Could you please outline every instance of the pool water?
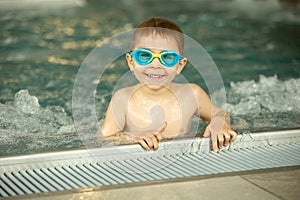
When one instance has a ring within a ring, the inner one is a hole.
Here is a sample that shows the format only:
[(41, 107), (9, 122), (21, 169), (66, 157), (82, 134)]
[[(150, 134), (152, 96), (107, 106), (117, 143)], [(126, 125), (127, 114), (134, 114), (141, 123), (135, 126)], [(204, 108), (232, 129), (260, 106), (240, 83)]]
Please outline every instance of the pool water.
[[(73, 126), (72, 113), (72, 92), (74, 80), (81, 64), (88, 54), (102, 41), (114, 35), (135, 27), (142, 21), (154, 16), (167, 17), (178, 23), (186, 34), (200, 43), (212, 57), (222, 76), (226, 89), (227, 100), (226, 109), (232, 114), (232, 126), (240, 134), (251, 131), (291, 129), (300, 127), (300, 20), (299, 4), (273, 0), (265, 1), (244, 0), (222, 1), (195, 0), (183, 1), (169, 1), (168, 6), (157, 0), (136, 0), (115, 2), (108, 0), (102, 1), (87, 1), (85, 5), (75, 5), (67, 7), (53, 6), (49, 8), (42, 5), (23, 8), (6, 8), (0, 5), (0, 52), (0, 155), (8, 155), (80, 148), (84, 147)], [(105, 73), (99, 83), (95, 97), (98, 120), (103, 118), (115, 84), (128, 70), (123, 58), (119, 58)], [(183, 71), (184, 77), (206, 89), (206, 85), (199, 74), (195, 73), (193, 66), (189, 65)], [(205, 125), (201, 124), (199, 134), (203, 131)]]

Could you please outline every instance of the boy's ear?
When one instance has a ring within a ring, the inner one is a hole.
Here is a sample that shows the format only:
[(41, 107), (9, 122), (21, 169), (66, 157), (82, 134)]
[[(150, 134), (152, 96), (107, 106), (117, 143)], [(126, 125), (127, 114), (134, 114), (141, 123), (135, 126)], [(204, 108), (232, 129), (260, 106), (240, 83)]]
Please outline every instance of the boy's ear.
[(187, 58), (183, 57), (185, 58), (182, 58), (179, 62), (177, 66), (177, 70), (175, 71), (177, 71), (177, 75), (178, 73), (179, 75), (185, 66), (187, 62)]
[(134, 67), (133, 63), (134, 61), (132, 56), (128, 53), (126, 53), (126, 57), (125, 55), (127, 63), (129, 68), (130, 68), (131, 71), (133, 71)]

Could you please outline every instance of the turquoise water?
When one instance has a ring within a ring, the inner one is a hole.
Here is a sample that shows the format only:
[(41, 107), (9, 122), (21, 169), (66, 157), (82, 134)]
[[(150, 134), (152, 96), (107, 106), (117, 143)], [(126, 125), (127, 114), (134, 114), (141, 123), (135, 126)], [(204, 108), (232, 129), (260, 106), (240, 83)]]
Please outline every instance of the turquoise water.
[[(106, 0), (101, 2), (89, 1), (83, 6), (76, 5), (68, 7), (53, 6), (49, 8), (42, 5), (38, 7), (14, 8), (8, 9), (2, 7), (0, 11), (0, 50), (0, 109), (0, 155), (18, 154), (58, 150), (84, 147), (73, 126), (72, 115), (72, 92), (74, 80), (80, 65), (89, 53), (102, 41), (120, 32), (132, 29), (142, 21), (150, 17), (157, 16), (167, 17), (177, 22), (182, 28), (185, 34), (199, 42), (212, 57), (221, 73), (226, 88), (227, 100), (227, 110), (231, 112), (233, 127), (241, 134), (248, 131), (274, 130), (296, 128), (300, 128), (300, 37), (300, 23), (299, 4), (284, 3), (284, 1), (210, 1), (206, 0), (172, 1), (166, 5), (158, 1), (143, 0), (121, 1), (115, 2)], [(96, 100), (97, 118), (102, 119), (113, 89), (117, 82), (128, 69), (121, 57), (113, 66), (106, 71), (97, 87)], [(190, 81), (207, 88), (201, 77), (192, 66), (187, 66), (182, 75)], [(28, 90), (30, 95), (35, 96), (38, 100), (38, 104), (28, 102), (29, 96), (23, 92), (15, 98), (15, 94), (22, 89)], [(199, 132), (204, 129), (201, 125)]]

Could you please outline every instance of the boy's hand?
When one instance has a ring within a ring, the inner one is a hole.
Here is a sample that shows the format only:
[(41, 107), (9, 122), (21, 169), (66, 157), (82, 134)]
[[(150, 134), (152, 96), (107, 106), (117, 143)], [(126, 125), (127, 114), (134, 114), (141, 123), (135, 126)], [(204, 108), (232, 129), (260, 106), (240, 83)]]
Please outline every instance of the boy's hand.
[(229, 143), (235, 141), (237, 134), (236, 132), (232, 130), (229, 124), (223, 119), (219, 117), (216, 117), (209, 123), (205, 130), (203, 137), (207, 137), (211, 136), (211, 140), (213, 149), (213, 151), (217, 152), (218, 150), (224, 146), (226, 147)]
[(167, 124), (165, 121), (158, 131), (151, 136), (150, 137), (140, 138), (136, 138), (136, 142), (140, 144), (144, 149), (149, 150), (151, 149), (156, 150), (158, 149), (158, 144), (163, 138), (163, 132), (166, 128)]

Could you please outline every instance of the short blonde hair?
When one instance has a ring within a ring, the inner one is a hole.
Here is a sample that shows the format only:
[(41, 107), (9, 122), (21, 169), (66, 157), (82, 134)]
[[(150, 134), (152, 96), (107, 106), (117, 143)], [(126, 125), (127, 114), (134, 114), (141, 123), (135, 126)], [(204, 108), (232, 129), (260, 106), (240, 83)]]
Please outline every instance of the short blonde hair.
[(131, 44), (131, 51), (135, 46), (135, 41), (137, 41), (139, 37), (144, 36), (155, 35), (161, 36), (166, 38), (170, 37), (174, 37), (178, 45), (179, 53), (183, 55), (184, 43), (184, 39), (183, 32), (179, 26), (173, 22), (167, 19), (159, 17), (155, 17), (147, 20), (141, 23), (134, 32), (133, 34), (133, 38)]

